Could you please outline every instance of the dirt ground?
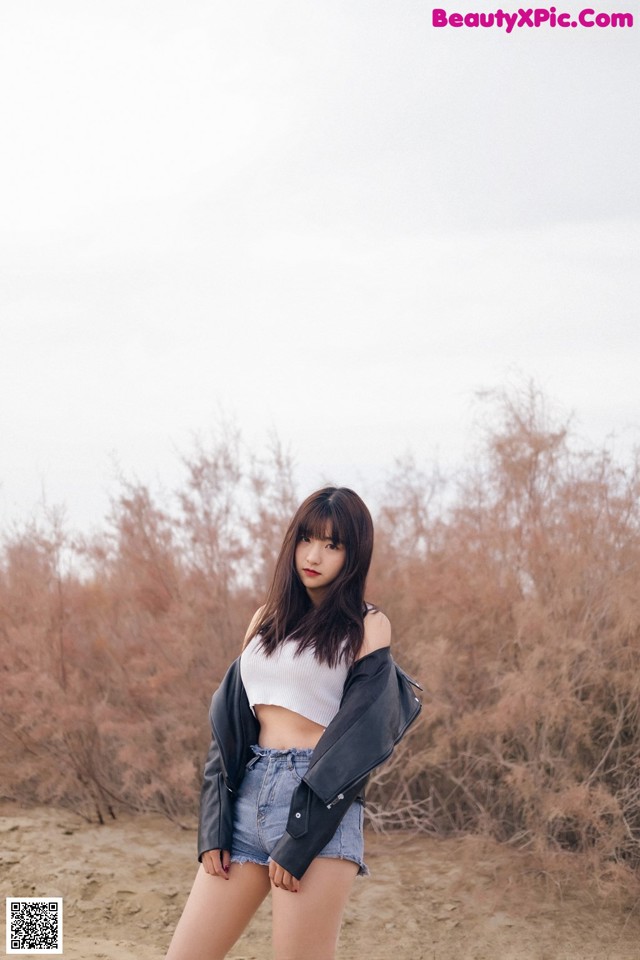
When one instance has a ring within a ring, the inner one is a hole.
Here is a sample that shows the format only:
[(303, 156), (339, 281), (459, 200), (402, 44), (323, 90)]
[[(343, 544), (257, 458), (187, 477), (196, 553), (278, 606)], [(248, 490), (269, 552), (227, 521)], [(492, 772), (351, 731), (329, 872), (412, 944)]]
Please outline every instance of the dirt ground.
[[(631, 895), (594, 884), (587, 876), (572, 884), (561, 884), (536, 870), (529, 855), (474, 838), (447, 841), (400, 833), (382, 837), (370, 834), (367, 839), (367, 858), (373, 877), (357, 880), (345, 916), (338, 954), (339, 960), (394, 960), (397, 956), (412, 960), (640, 960), (640, 906)], [(89, 825), (67, 812), (49, 808), (26, 810), (5, 804), (0, 810), (0, 875), (4, 897), (64, 897), (64, 956), (72, 960), (162, 960), (195, 874), (195, 831), (184, 830), (157, 816), (124, 817), (104, 827)], [(270, 960), (270, 906), (267, 900), (229, 956), (235, 960)]]

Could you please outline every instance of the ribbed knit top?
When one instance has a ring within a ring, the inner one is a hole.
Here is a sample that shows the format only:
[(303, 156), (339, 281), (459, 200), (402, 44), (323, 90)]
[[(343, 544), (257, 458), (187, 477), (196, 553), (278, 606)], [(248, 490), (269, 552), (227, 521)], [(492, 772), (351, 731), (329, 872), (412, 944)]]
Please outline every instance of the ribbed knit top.
[(326, 728), (338, 711), (349, 666), (341, 660), (335, 668), (316, 660), (313, 649), (306, 649), (297, 655), (297, 640), (281, 642), (271, 656), (266, 656), (260, 645), (259, 634), (248, 643), (241, 655), (240, 662), (241, 677), (252, 711), (256, 704), (278, 705), (295, 712)]

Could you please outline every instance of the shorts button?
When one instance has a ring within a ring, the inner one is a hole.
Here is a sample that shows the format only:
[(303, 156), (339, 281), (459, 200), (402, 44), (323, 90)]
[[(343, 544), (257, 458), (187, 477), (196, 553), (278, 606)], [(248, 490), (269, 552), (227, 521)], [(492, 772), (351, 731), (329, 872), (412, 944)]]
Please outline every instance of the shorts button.
[(301, 818), (301, 814), (300, 812), (296, 812), (295, 815), (296, 818)]

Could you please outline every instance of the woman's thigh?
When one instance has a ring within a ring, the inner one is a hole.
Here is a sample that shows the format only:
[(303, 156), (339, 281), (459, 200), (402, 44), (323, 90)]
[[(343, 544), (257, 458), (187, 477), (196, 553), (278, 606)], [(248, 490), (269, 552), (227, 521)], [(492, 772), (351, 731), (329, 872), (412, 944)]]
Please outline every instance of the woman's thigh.
[(241, 864), (231, 863), (228, 879), (211, 876), (200, 866), (182, 915), (177, 926), (165, 960), (221, 960), (240, 936), (260, 904), (269, 892), (268, 868), (251, 863)]
[(351, 861), (321, 857), (314, 860), (302, 877), (299, 892), (293, 893), (277, 887), (272, 890), (274, 960), (334, 960), (336, 947), (343, 913), (354, 880), (358, 872), (358, 864)]

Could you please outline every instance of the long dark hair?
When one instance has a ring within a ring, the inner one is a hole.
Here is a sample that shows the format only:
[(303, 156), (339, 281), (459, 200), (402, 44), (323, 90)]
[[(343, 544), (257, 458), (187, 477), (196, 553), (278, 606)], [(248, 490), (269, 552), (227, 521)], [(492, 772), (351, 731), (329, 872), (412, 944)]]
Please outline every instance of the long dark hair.
[[(341, 660), (350, 664), (355, 658), (364, 637), (364, 590), (373, 548), (373, 523), (368, 509), (360, 497), (350, 488), (327, 486), (310, 495), (297, 510), (286, 532), (265, 604), (252, 632), (252, 637), (260, 633), (260, 641), (265, 654), (270, 655), (285, 639), (298, 641), (297, 653), (312, 647), (318, 661), (334, 666)], [(295, 569), (295, 549), (302, 537), (320, 538), (331, 537), (333, 542), (342, 545), (345, 551), (345, 561), (335, 580), (328, 586), (326, 594), (317, 607), (313, 605)]]

